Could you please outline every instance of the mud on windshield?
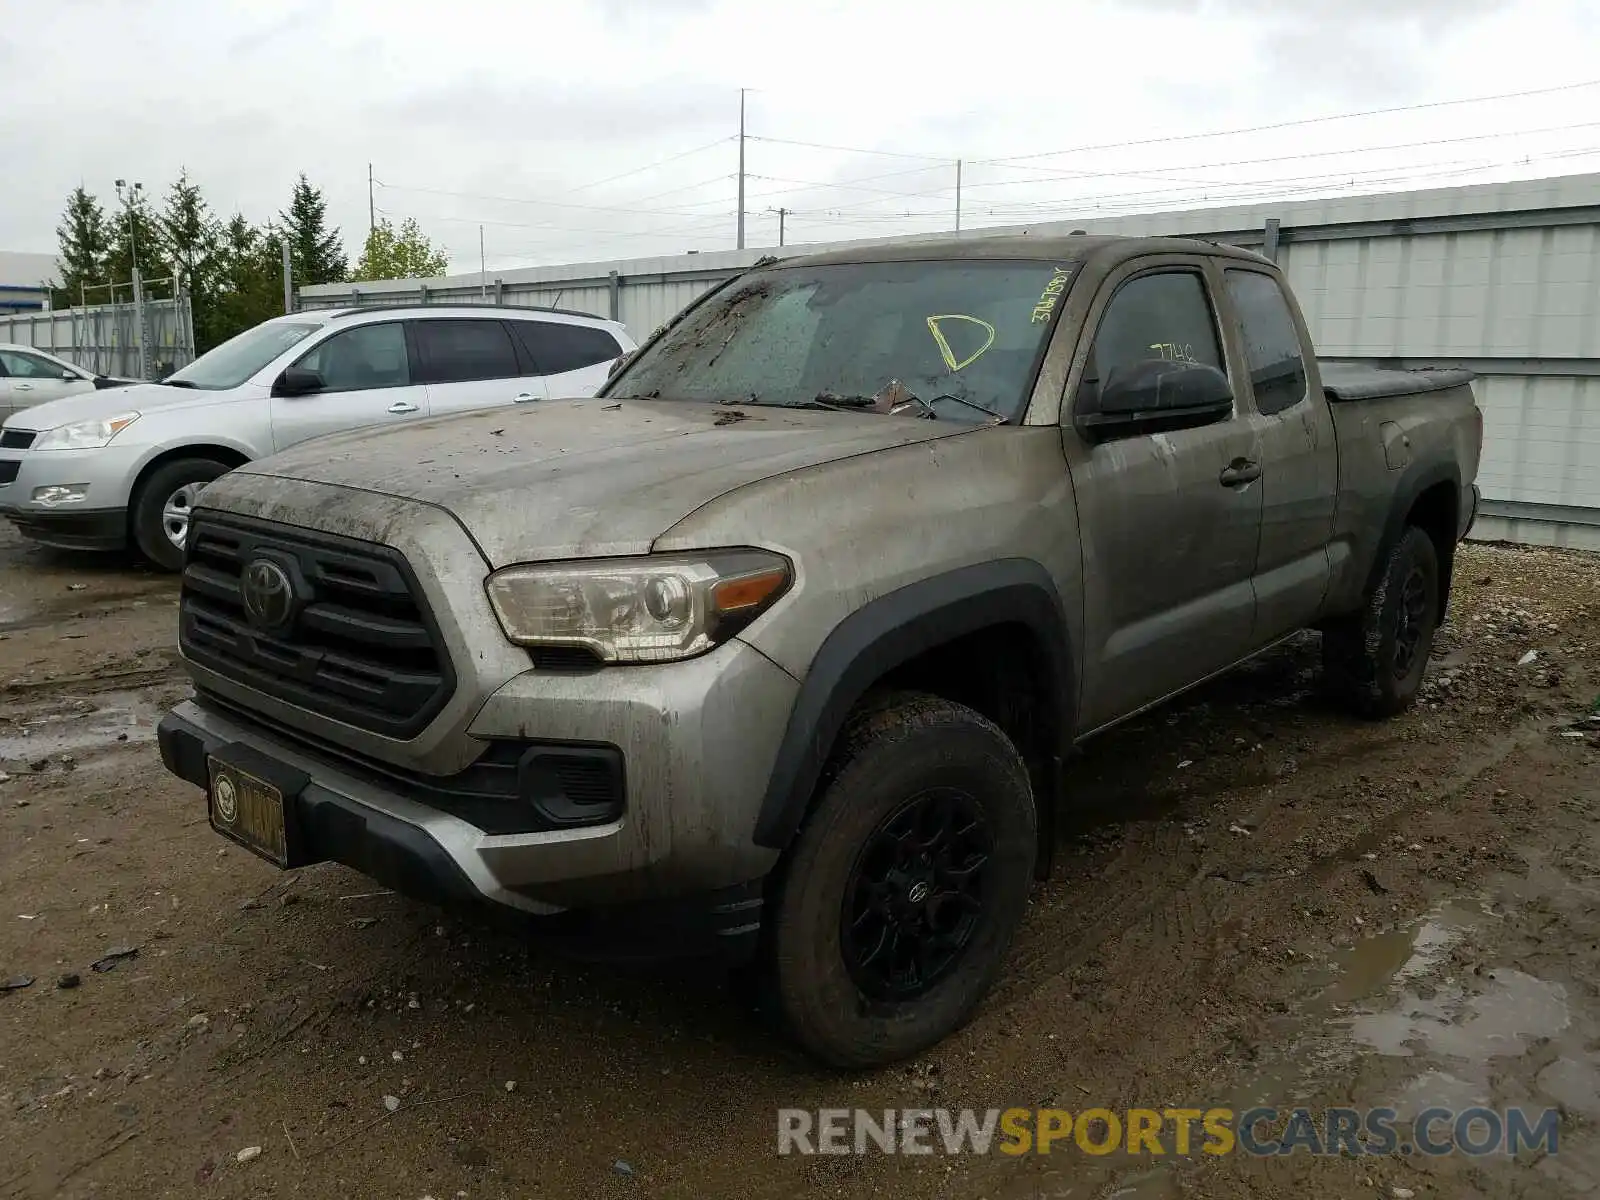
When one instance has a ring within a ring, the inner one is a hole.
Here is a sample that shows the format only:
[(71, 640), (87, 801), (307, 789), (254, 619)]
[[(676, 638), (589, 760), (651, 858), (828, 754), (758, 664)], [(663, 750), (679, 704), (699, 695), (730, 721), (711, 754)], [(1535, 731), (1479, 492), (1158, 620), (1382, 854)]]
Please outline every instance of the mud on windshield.
[(702, 304), (645, 351), (614, 382), (609, 394), (675, 400), (812, 408), (858, 408), (967, 421), (1017, 420), (1026, 405), (1046, 337), (1077, 264), (1034, 260), (943, 260), (779, 267), (749, 274)]

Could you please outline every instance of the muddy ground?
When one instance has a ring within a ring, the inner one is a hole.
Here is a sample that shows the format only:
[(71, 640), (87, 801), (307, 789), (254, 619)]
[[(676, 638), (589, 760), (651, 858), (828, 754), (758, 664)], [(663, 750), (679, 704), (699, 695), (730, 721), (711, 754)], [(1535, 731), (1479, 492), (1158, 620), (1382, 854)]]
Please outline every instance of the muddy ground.
[[(164, 775), (153, 744), (153, 719), (186, 690), (174, 660), (173, 583), (130, 564), (33, 550), (0, 531), (0, 981), (33, 976), (33, 985), (0, 994), (0, 1196), (334, 1196), (366, 1198), (591, 1196), (1188, 1197), (1568, 1197), (1600, 1191), (1600, 734), (1572, 727), (1600, 697), (1600, 559), (1552, 552), (1473, 546), (1463, 554), (1451, 622), (1441, 637), (1422, 707), (1388, 724), (1356, 723), (1318, 703), (1311, 636), (1190, 698), (1097, 741), (1072, 767), (1055, 880), (1038, 889), (1008, 975), (970, 1027), (914, 1064), (852, 1078), (817, 1071), (775, 1038), (727, 979), (698, 968), (623, 971), (572, 965), (326, 866), (285, 877), (209, 832), (199, 792)], [(775, 1153), (779, 1107), (1244, 1107), (1552, 1105), (1563, 1112), (1558, 1154), (1506, 1157), (1093, 1157), (1068, 1145), (1045, 1157), (780, 1157)], [(90, 965), (121, 947), (138, 949), (101, 972)]]

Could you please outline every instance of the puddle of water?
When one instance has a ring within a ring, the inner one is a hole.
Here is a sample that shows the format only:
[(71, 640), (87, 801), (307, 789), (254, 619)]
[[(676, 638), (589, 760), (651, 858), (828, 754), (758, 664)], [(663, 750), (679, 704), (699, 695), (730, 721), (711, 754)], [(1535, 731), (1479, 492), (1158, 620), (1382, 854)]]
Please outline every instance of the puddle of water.
[(128, 692), (109, 692), (96, 695), (93, 710), (83, 711), (72, 708), (26, 716), (17, 722), (0, 726), (0, 759), (29, 760), (117, 744), (150, 742), (155, 739), (155, 725), (160, 715), (155, 705), (139, 694)]
[(1571, 1025), (1564, 988), (1513, 969), (1499, 968), (1484, 974), (1485, 990), (1468, 996), (1458, 987), (1441, 988), (1434, 997), (1425, 999), (1409, 992), (1402, 995), (1399, 1004), (1390, 1011), (1358, 1015), (1349, 1022), (1350, 1037), (1382, 1054), (1401, 1058), (1421, 1054), (1476, 1063), (1499, 1057), (1517, 1057), (1526, 1053), (1535, 1039), (1554, 1037)]

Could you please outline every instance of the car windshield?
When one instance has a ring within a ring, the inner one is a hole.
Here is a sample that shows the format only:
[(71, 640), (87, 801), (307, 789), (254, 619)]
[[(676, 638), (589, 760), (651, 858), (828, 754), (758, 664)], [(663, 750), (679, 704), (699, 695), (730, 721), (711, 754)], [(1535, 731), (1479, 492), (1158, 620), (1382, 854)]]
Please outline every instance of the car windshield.
[(800, 407), (866, 407), (877, 397), (879, 409), (968, 421), (1018, 418), (1025, 406), (1051, 319), (1078, 264), (1045, 260), (940, 260), (781, 267), (752, 272), (696, 308), (614, 380), (608, 394), (678, 400)]
[(163, 382), (174, 385), (210, 390), (224, 390), (240, 385), (284, 352), (321, 327), (319, 323), (274, 323), (258, 325), (217, 346), (187, 366), (167, 377)]

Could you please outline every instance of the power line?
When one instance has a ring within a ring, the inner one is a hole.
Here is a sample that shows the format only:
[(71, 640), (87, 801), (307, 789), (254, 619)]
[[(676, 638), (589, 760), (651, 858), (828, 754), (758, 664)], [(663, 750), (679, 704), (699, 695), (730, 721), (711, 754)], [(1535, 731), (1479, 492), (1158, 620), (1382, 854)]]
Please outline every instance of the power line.
[[(377, 186), (386, 190), (513, 204), (573, 209), (586, 212), (609, 212), (648, 216), (677, 215), (669, 209), (643, 209), (503, 196), (463, 192), (443, 189), (391, 184), (378, 179)], [(693, 186), (702, 186), (716, 179)]]
[(952, 163), (955, 159), (953, 155), (933, 156), (812, 142), (752, 135), (747, 135), (747, 140), (830, 151), (934, 162)]
[(1600, 79), (1524, 91), (1485, 96), (1412, 104), (1292, 120), (1226, 130), (1079, 146), (1065, 149), (983, 160), (986, 164), (1000, 164), (1102, 150), (1200, 140), (1300, 127), (1315, 124), (1392, 114), (1500, 101), (1561, 93), (1600, 86)]
[(730, 134), (706, 144), (630, 170), (572, 188), (559, 194), (567, 195), (597, 187), (652, 170), (726, 144), (734, 139)]
[(645, 237), (682, 232), (698, 231), (722, 220), (721, 216), (700, 216), (688, 225), (656, 229), (631, 231), (590, 227), (577, 227), (543, 223), (534, 223), (488, 220), (477, 217), (458, 217), (435, 214), (397, 213), (380, 207), (376, 210), (381, 214), (394, 217), (411, 216), (418, 220), (508, 228), (603, 234), (616, 237)]
[[(1590, 122), (1424, 140), (1420, 141), (1297, 153), (1249, 159), (1238, 159), (1204, 163), (1144, 168), (1148, 171), (1162, 170), (1181, 171), (1224, 168), (1349, 155), (1356, 155), (1531, 136), (1600, 127), (1600, 122)], [(1046, 178), (1081, 179), (1118, 173), (1087, 168), (1082, 170), (1065, 170), (990, 162), (1002, 169), (1038, 172)], [(992, 187), (1039, 183), (1042, 179), (1021, 179), (972, 184), (967, 187)]]

